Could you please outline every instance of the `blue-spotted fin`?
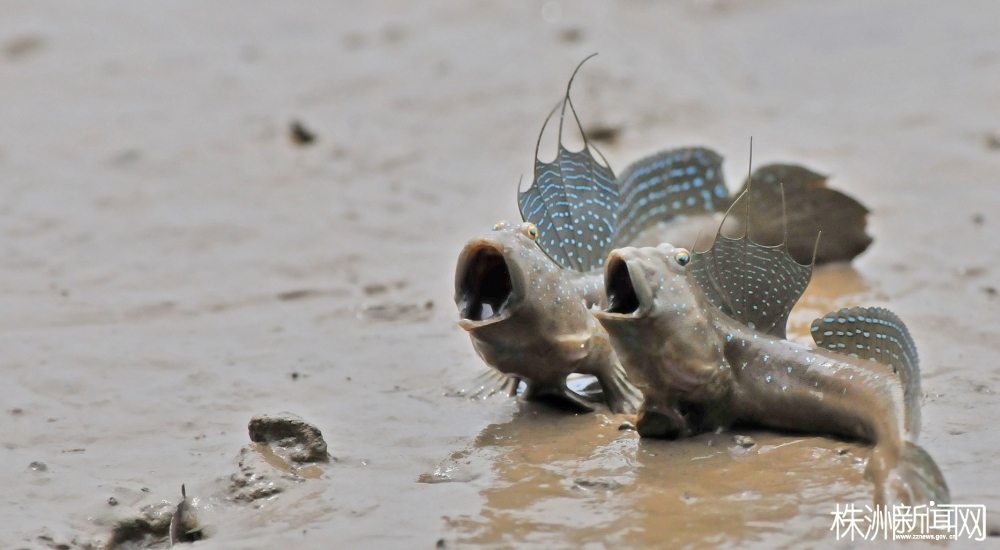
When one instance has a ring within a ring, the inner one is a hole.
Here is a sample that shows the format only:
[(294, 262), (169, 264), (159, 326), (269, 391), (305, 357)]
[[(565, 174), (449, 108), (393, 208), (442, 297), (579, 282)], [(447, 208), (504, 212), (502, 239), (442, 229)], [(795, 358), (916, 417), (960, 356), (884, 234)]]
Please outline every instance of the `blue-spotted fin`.
[[(767, 245), (785, 244), (790, 253), (799, 263), (806, 264), (815, 260), (816, 265), (835, 262), (849, 262), (868, 248), (873, 240), (866, 232), (868, 209), (855, 199), (837, 190), (827, 187), (827, 177), (800, 165), (786, 164), (769, 164), (755, 170), (749, 180), (753, 181), (753, 201), (758, 207), (749, 232), (755, 242)], [(663, 242), (692, 243), (715, 233), (725, 213), (746, 189), (746, 183), (733, 195), (728, 195), (721, 178), (714, 186), (697, 177), (680, 178), (682, 166), (668, 171), (676, 177), (669, 186), (681, 192), (687, 191), (687, 197), (674, 196), (668, 204), (657, 200), (664, 186), (651, 185), (643, 181), (644, 170), (636, 170), (640, 180), (634, 188), (651, 195), (652, 209), (671, 209), (677, 215), (641, 226), (641, 230), (629, 235), (619, 233), (618, 246), (655, 246)], [(724, 234), (738, 232), (745, 224), (743, 209), (736, 209), (728, 215)], [(787, 204), (789, 232), (786, 236), (781, 210), (782, 196)], [(703, 157), (713, 153), (707, 150), (688, 150), (688, 156), (697, 151)], [(715, 176), (716, 172), (710, 168), (700, 172), (705, 176)], [(816, 237), (821, 231), (825, 235), (816, 247)], [(711, 164), (721, 166), (721, 158)], [(711, 243), (707, 240), (700, 240), (704, 246)], [(620, 179), (627, 181), (625, 172)]]
[[(674, 150), (644, 159), (626, 170), (622, 178), (617, 178), (598, 152), (583, 135), (584, 147), (579, 152), (568, 151), (562, 141), (564, 122), (568, 111), (582, 136), (582, 128), (570, 98), (571, 79), (560, 107), (557, 156), (550, 162), (540, 161), (536, 145), (534, 181), (518, 198), (523, 224), (498, 223), (493, 231), (466, 244), (456, 266), (455, 299), (460, 315), (459, 324), (469, 332), (476, 351), (493, 370), (478, 380), (470, 395), (486, 395), (499, 391), (513, 395), (520, 381), (526, 382), (525, 398), (556, 400), (578, 411), (593, 408), (566, 387), (566, 378), (571, 372), (596, 375), (607, 403), (613, 412), (635, 411), (641, 396), (628, 382), (604, 330), (588, 310), (605, 306), (602, 265), (609, 251), (621, 241), (621, 234), (632, 235), (689, 207), (690, 181), (698, 180), (698, 197), (703, 187), (715, 193), (719, 185), (726, 194), (721, 172), (721, 157), (704, 148)], [(670, 205), (679, 200), (679, 208), (657, 209), (660, 202)], [(542, 133), (556, 110), (543, 123)]]
[[(949, 501), (949, 492), (941, 472), (929, 455), (916, 444), (919, 428), (919, 374), (915, 346), (903, 323), (892, 312), (877, 308), (855, 308), (829, 314), (813, 323), (814, 349), (784, 339), (788, 314), (810, 281), (813, 263), (801, 264), (792, 257), (784, 241), (774, 246), (759, 245), (745, 230), (738, 239), (721, 235), (721, 227), (710, 250), (693, 253), (669, 244), (643, 248), (621, 248), (611, 252), (605, 266), (605, 289), (610, 301), (604, 311), (596, 312), (631, 380), (645, 394), (636, 425), (641, 436), (677, 437), (703, 430), (726, 427), (738, 421), (782, 429), (833, 434), (870, 441), (875, 445), (865, 473), (874, 481), (876, 504), (918, 504)], [(743, 217), (752, 227), (750, 191), (742, 195)]]

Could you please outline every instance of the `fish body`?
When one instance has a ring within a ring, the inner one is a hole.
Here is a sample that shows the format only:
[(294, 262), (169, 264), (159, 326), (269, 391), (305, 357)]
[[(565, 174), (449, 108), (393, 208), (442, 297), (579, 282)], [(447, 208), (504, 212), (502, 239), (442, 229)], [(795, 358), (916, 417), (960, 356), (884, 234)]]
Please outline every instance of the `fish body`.
[(605, 268), (605, 287), (610, 301), (606, 310), (594, 313), (605, 327), (630, 379), (644, 394), (637, 424), (639, 435), (670, 438), (744, 422), (776, 428), (834, 434), (873, 442), (874, 448), (866, 473), (875, 481), (876, 504), (948, 502), (949, 494), (942, 474), (930, 456), (915, 443), (920, 429), (917, 353), (904, 324), (887, 309), (859, 307), (830, 313), (812, 323), (815, 349), (791, 342), (784, 337), (788, 314), (809, 282), (812, 266), (796, 263), (785, 246), (760, 246), (745, 235), (735, 240), (718, 234), (711, 250), (694, 254), (669, 244), (643, 248), (626, 247), (611, 252)]

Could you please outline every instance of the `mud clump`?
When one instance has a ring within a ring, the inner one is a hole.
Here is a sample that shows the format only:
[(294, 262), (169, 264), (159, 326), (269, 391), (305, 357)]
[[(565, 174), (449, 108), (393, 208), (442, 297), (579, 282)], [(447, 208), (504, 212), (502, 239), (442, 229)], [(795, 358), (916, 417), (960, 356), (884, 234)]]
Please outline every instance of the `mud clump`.
[[(238, 464), (240, 471), (230, 476), (230, 492), (234, 501), (250, 502), (276, 495), (284, 491), (290, 486), (288, 482), (300, 483), (307, 479), (320, 477), (322, 470), (313, 463), (330, 461), (326, 443), (319, 429), (292, 413), (281, 413), (275, 416), (257, 415), (249, 421), (248, 430), (252, 445), (241, 449)], [(275, 470), (281, 472), (275, 476)]]
[(240, 502), (250, 502), (275, 495), (284, 491), (287, 486), (272, 478), (269, 472), (269, 468), (264, 468), (263, 459), (252, 449), (245, 447), (240, 452), (239, 467), (240, 471), (230, 476), (230, 490), (233, 500)]
[(300, 146), (306, 146), (314, 143), (317, 139), (316, 133), (309, 129), (300, 121), (294, 119), (289, 127), (289, 137), (293, 144)]
[(120, 520), (113, 528), (111, 538), (107, 546), (108, 550), (118, 550), (144, 548), (154, 548), (167, 547), (169, 544), (170, 526), (172, 518), (175, 512), (175, 507), (167, 501), (156, 504), (150, 504), (140, 509), (140, 515)]
[(278, 455), (297, 463), (328, 462), (329, 458), (327, 450), (327, 445), (319, 429), (297, 416), (290, 413), (281, 413), (275, 416), (259, 415), (252, 418), (249, 423), (248, 428), (250, 439), (255, 443), (269, 445)]
[[(181, 543), (190, 543), (207, 538), (204, 529), (197, 520), (193, 503), (187, 497), (183, 484), (181, 488), (182, 499), (176, 506), (166, 501), (141, 507), (137, 516), (123, 518), (116, 522), (112, 530), (111, 537), (103, 548), (111, 550), (166, 548)], [(108, 504), (117, 505), (118, 501), (112, 496)]]

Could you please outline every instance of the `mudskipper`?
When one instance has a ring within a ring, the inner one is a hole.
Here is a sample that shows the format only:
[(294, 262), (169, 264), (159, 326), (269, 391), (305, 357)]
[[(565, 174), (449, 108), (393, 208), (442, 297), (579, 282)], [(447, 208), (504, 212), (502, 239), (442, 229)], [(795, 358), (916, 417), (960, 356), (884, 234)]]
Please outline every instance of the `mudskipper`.
[[(794, 260), (785, 243), (766, 247), (754, 241), (746, 228), (738, 239), (724, 236), (720, 226), (711, 249), (695, 253), (667, 244), (646, 248), (622, 248), (611, 252), (605, 266), (605, 288), (610, 303), (604, 311), (596, 312), (629, 376), (644, 394), (636, 426), (641, 436), (673, 438), (743, 422), (776, 428), (833, 434), (870, 441), (874, 446), (865, 474), (875, 482), (875, 500), (878, 504), (948, 502), (949, 492), (938, 466), (916, 442), (920, 426), (919, 404), (920, 386), (916, 348), (905, 326), (896, 315), (886, 309), (859, 307), (831, 312), (811, 324), (815, 349), (786, 340), (786, 324), (790, 311), (811, 280), (813, 262), (803, 265)], [(741, 197), (744, 218), (752, 229), (750, 190)]]

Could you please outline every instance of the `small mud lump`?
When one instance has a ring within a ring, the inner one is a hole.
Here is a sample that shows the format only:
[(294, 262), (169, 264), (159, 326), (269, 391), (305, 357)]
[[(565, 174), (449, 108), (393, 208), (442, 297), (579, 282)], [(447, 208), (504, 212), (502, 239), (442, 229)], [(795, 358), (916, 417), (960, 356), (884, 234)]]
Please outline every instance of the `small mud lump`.
[(297, 416), (290, 413), (284, 412), (274, 416), (262, 415), (253, 416), (248, 425), (249, 436), (252, 442), (281, 448), (286, 452), (289, 459), (299, 463), (312, 462), (327, 462), (329, 458), (326, 444), (319, 429)]
[(108, 550), (163, 547), (169, 544), (170, 523), (175, 510), (174, 506), (167, 502), (162, 502), (154, 505), (147, 505), (140, 509), (140, 515), (121, 519), (114, 526), (111, 538), (107, 545)]
[(289, 131), (290, 139), (295, 145), (304, 146), (314, 143), (317, 139), (317, 135), (309, 129), (300, 121), (295, 120), (290, 124)]

